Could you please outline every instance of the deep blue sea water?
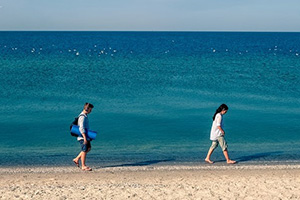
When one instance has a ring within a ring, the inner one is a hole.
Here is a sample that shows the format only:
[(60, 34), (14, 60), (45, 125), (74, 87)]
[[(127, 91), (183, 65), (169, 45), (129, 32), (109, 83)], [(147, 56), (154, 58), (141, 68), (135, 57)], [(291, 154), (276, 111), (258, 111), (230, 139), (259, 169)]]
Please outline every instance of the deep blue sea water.
[[(73, 119), (80, 113), (85, 102), (93, 103), (95, 107), (89, 118), (91, 128), (99, 133), (96, 140), (92, 142), (92, 150), (87, 158), (87, 164), (94, 166), (127, 166), (185, 162), (201, 164), (211, 143), (209, 137), (213, 113), (221, 103), (226, 103), (229, 107), (229, 111), (224, 117), (226, 135), (230, 157), (244, 163), (271, 163), (300, 162), (300, 33), (218, 32), (0, 32), (0, 113), (1, 138), (0, 143), (0, 166), (25, 165), (72, 165), (72, 159), (80, 150), (79, 145), (69, 133), (69, 126)], [(217, 149), (212, 156), (213, 160), (224, 162), (221, 150)]]

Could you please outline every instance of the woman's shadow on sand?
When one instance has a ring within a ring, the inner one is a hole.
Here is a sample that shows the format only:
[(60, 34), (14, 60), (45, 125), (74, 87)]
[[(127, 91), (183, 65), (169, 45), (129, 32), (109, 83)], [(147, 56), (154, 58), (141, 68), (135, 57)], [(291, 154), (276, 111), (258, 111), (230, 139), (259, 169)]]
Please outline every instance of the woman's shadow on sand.
[[(263, 159), (263, 160), (267, 160), (268, 157), (274, 157), (278, 156), (284, 152), (278, 151), (274, 152), (266, 152), (253, 154), (251, 155), (243, 156), (233, 159), (236, 160), (238, 163), (252, 161), (257, 161)], [(175, 159), (166, 159), (162, 160), (151, 160), (138, 162), (132, 163), (120, 164), (112, 165), (97, 167), (96, 169), (104, 168), (123, 167), (128, 167), (143, 166), (147, 166), (156, 164), (164, 162), (168, 162), (175, 161)], [(227, 161), (225, 160), (218, 160), (214, 162), (216, 163), (221, 162)]]
[(119, 167), (127, 167), (142, 166), (146, 166), (160, 163), (164, 162), (168, 162), (176, 160), (174, 159), (166, 159), (162, 160), (154, 160), (144, 161), (132, 163), (122, 164), (114, 165), (112, 165), (100, 167), (97, 168), (104, 168)]

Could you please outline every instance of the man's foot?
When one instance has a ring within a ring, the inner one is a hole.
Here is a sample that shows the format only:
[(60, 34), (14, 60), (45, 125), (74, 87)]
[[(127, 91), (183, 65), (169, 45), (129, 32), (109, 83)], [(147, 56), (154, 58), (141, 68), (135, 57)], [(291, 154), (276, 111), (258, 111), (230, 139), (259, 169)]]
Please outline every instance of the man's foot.
[(86, 166), (81, 169), (84, 171), (91, 171), (93, 170), (89, 167)]
[(205, 159), (205, 163), (206, 162), (210, 164), (213, 164), (214, 162), (209, 159)]
[(74, 159), (73, 160), (74, 164), (78, 167), (79, 167), (79, 162)]
[(233, 160), (229, 160), (228, 159), (227, 164), (235, 164), (237, 162)]

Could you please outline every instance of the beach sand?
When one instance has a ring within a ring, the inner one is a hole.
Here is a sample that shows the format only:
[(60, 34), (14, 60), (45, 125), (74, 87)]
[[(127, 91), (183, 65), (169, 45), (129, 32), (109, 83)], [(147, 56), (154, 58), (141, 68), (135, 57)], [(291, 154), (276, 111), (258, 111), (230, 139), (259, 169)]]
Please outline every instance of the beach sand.
[(300, 165), (221, 165), (179, 166), (146, 166), (124, 167), (111, 167), (94, 169), (92, 172), (84, 172), (75, 167), (35, 167), (31, 168), (27, 167), (0, 168), (1, 183), (0, 184), (0, 199), (111, 199), (119, 200), (126, 199), (177, 199), (181, 200), (188, 199), (270, 199), (300, 199)]

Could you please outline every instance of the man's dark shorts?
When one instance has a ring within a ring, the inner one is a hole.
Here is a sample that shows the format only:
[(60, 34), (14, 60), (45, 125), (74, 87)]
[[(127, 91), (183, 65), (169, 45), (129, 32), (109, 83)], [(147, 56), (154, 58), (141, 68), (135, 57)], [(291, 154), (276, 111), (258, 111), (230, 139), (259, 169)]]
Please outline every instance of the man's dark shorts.
[(91, 148), (91, 144), (90, 141), (87, 141), (87, 144), (84, 144), (84, 140), (79, 140), (79, 142), (81, 146), (81, 151), (85, 152), (89, 151), (87, 150)]

